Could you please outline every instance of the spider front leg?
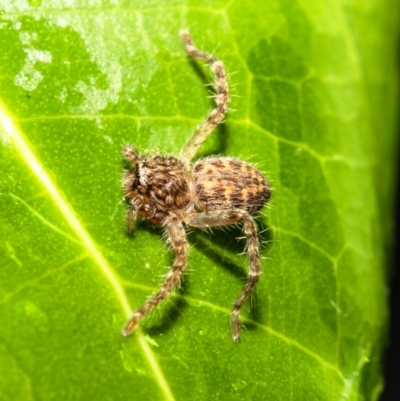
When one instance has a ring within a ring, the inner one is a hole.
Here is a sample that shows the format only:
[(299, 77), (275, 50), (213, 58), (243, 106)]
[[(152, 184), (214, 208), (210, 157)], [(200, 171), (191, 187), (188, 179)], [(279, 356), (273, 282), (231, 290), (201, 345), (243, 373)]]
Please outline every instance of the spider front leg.
[(232, 318), (231, 323), (232, 337), (235, 342), (239, 341), (240, 333), (240, 319), (239, 314), (241, 309), (245, 302), (252, 292), (258, 281), (261, 273), (260, 266), (260, 256), (258, 234), (258, 230), (253, 218), (247, 211), (240, 209), (232, 209), (228, 210), (205, 212), (188, 216), (185, 222), (189, 225), (200, 228), (229, 225), (239, 222), (243, 223), (243, 231), (247, 239), (247, 245), (246, 247), (249, 259), (249, 278), (242, 291), (232, 307)]
[(188, 32), (182, 29), (180, 33), (185, 47), (188, 54), (193, 57), (208, 62), (214, 74), (215, 80), (214, 87), (216, 91), (215, 95), (216, 107), (210, 113), (206, 119), (200, 124), (184, 146), (181, 151), (180, 156), (186, 163), (188, 165), (201, 145), (211, 133), (217, 125), (221, 123), (227, 111), (229, 99), (227, 79), (224, 64), (214, 56), (205, 52), (200, 51), (195, 47), (191, 38)]
[(122, 335), (127, 336), (136, 328), (141, 319), (145, 317), (167, 297), (178, 284), (187, 264), (188, 244), (186, 238), (186, 234), (182, 224), (180, 221), (171, 221), (165, 225), (167, 237), (173, 248), (175, 253), (175, 260), (173, 265), (159, 291), (149, 299), (138, 309), (134, 313), (122, 331)]

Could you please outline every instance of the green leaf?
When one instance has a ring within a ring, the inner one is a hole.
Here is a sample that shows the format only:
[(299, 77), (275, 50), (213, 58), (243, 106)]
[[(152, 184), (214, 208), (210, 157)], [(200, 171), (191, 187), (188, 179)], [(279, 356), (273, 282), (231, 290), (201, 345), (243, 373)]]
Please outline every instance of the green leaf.
[[(399, 6), (397, 1), (230, 1), (101, 1), (1, 0), (0, 5), (0, 131), (1, 166), (0, 199), (1, 251), (0, 309), (0, 399), (5, 400), (292, 400), (376, 400), (382, 388), (381, 363), (387, 321), (386, 298), (386, 249), (390, 239), (396, 121), (396, 44)], [(126, 205), (121, 200), (122, 144), (130, 142), (143, 151), (176, 154), (213, 104), (204, 85), (212, 78), (206, 67), (186, 57), (177, 30), (188, 27), (199, 48), (216, 53), (226, 64), (234, 94), (230, 106), (234, 109), (201, 149), (199, 157), (212, 154), (232, 155), (256, 163), (269, 178), (274, 190), (270, 208), (265, 208), (259, 221), (264, 248), (263, 272), (251, 310), (246, 307), (242, 314), (246, 329), (239, 344), (232, 343), (229, 330), (230, 308), (246, 277), (246, 257), (238, 255), (245, 247), (240, 230), (189, 233), (190, 261), (181, 289), (142, 323), (142, 327), (126, 339), (119, 334), (129, 314), (157, 289), (173, 258), (164, 243), (161, 230), (142, 222), (134, 236), (126, 235), (124, 219)]]

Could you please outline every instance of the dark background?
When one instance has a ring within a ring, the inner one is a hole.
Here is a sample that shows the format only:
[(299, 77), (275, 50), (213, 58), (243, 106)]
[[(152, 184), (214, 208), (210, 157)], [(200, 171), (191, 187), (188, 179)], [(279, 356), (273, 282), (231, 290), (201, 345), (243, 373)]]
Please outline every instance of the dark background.
[[(394, 206), (395, 208), (395, 215), (394, 238), (390, 263), (389, 282), (390, 298), (389, 296), (390, 307), (389, 338), (385, 358), (384, 372), (385, 380), (384, 390), (379, 401), (400, 401), (400, 273), (399, 267), (400, 259), (400, 169), (400, 162), (398, 156), (397, 161), (397, 176), (396, 197)], [(400, 155), (400, 148), (397, 153)]]

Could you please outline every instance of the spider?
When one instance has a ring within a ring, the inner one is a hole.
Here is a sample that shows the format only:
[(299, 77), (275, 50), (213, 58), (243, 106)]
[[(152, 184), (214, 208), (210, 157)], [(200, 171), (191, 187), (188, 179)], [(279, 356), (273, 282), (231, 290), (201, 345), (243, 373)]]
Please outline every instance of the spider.
[(233, 341), (238, 342), (240, 335), (240, 310), (258, 282), (260, 274), (260, 256), (257, 226), (252, 216), (262, 208), (271, 195), (271, 189), (267, 181), (260, 172), (246, 162), (230, 157), (209, 157), (196, 161), (192, 166), (191, 162), (198, 149), (217, 125), (221, 123), (227, 111), (229, 101), (227, 80), (224, 64), (214, 56), (196, 48), (188, 32), (181, 29), (180, 35), (188, 55), (208, 63), (214, 75), (215, 100), (216, 106), (198, 127), (183, 147), (178, 157), (167, 155), (139, 155), (138, 151), (130, 145), (124, 146), (123, 155), (131, 167), (123, 173), (123, 186), (126, 200), (129, 204), (127, 215), (127, 227), (131, 232), (134, 228), (136, 216), (139, 215), (151, 223), (165, 227), (166, 236), (175, 254), (175, 260), (160, 289), (139, 308), (133, 314), (122, 331), (123, 336), (128, 336), (137, 326), (139, 322), (164, 300), (179, 283), (187, 263), (189, 246), (186, 237), (184, 225), (201, 228), (215, 227), (241, 223), (247, 242), (247, 251), (249, 262), (249, 278), (242, 291), (232, 307), (231, 328)]

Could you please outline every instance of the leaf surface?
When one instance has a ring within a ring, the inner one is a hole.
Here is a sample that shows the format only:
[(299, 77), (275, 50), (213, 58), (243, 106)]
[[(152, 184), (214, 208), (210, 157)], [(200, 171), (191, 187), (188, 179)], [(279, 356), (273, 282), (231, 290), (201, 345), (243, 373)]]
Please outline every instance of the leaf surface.
[[(0, 1), (0, 141), (2, 177), (0, 183), (1, 266), (0, 293), (0, 398), (6, 400), (244, 400), (377, 400), (382, 386), (380, 363), (385, 339), (386, 312), (385, 253), (390, 231), (397, 92), (395, 52), (398, 4), (393, 1), (290, 1), (184, 1), (5, 1)], [(215, 154), (232, 155), (254, 163), (270, 178), (274, 191), (270, 205), (258, 219), (263, 244), (263, 272), (252, 307), (243, 309), (244, 328), (240, 344), (232, 343), (229, 330), (230, 308), (246, 279), (246, 262), (240, 228), (210, 233), (191, 230), (188, 273), (176, 295), (154, 312), (131, 337), (123, 338), (119, 333), (129, 314), (158, 288), (173, 259), (159, 229), (140, 222), (135, 236), (126, 235), (124, 219), (126, 205), (121, 201), (122, 145), (131, 142), (143, 152), (177, 153), (213, 104), (204, 85), (212, 79), (207, 67), (186, 57), (178, 36), (179, 28), (189, 28), (197, 47), (214, 53), (225, 62), (233, 92), (230, 115), (202, 147), (199, 157)]]

